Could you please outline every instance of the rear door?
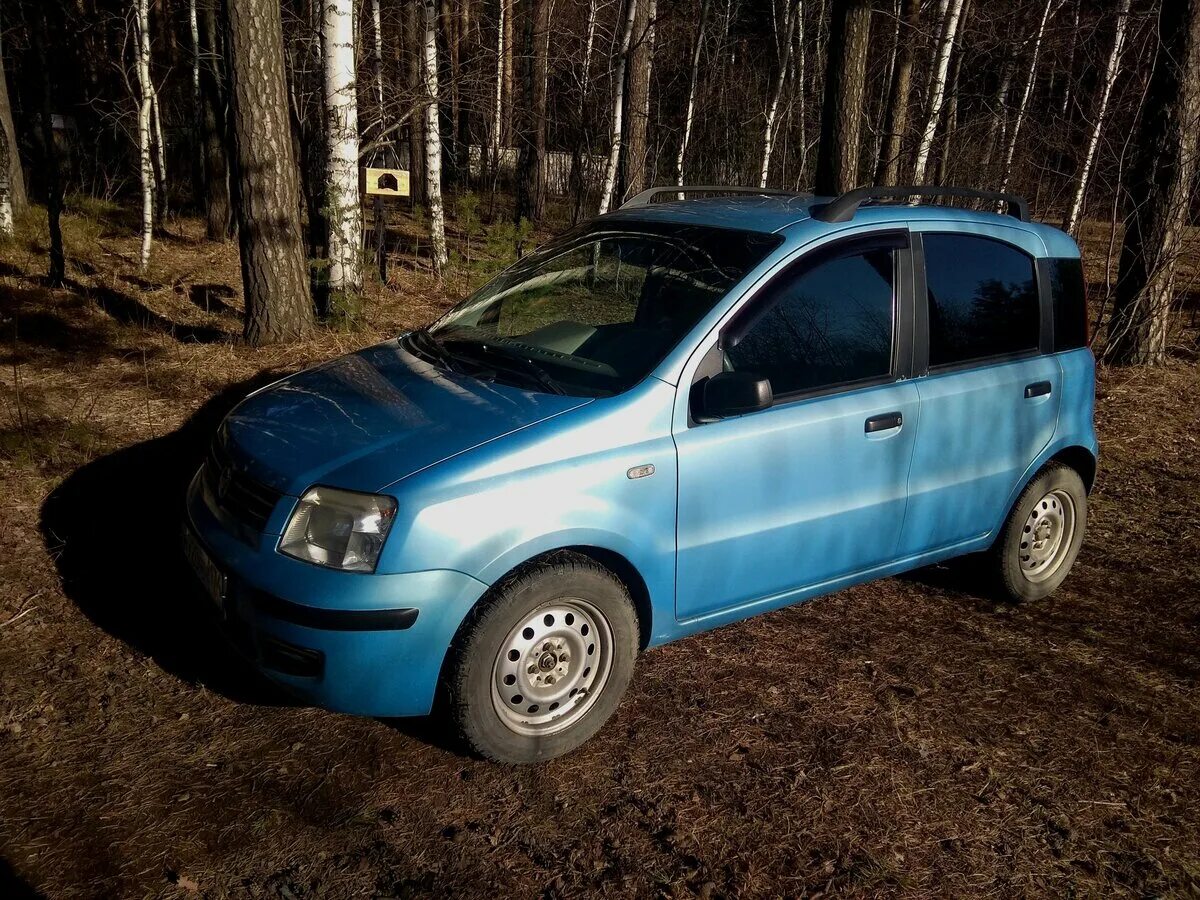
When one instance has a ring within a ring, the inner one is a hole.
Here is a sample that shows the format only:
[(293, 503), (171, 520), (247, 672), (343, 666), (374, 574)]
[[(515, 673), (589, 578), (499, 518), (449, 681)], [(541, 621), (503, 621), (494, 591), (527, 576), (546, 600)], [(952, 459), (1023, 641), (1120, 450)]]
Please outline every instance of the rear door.
[(909, 481), (908, 509), (898, 552), (900, 558), (952, 547), (983, 537), (999, 523), (1011, 491), (1054, 435), (1061, 394), (1061, 368), (1049, 351), (1051, 311), (1043, 308), (1034, 256), (1036, 237), (1018, 229), (983, 226), (973, 233), (956, 224), (954, 232), (921, 223), (931, 229), (913, 234), (918, 318), (915, 363), (920, 401), (920, 420)]
[(911, 263), (906, 232), (845, 241), (807, 254), (776, 276), (742, 308), (723, 333), (725, 350), (711, 348), (715, 368), (752, 371), (770, 379), (776, 402), (768, 409), (719, 421), (697, 422), (688, 417), (675, 431), (678, 459), (677, 617), (684, 621), (759, 602), (766, 608), (784, 603), (798, 590), (871, 569), (892, 560), (904, 517), (907, 476), (917, 422), (917, 388), (904, 378), (911, 364)]

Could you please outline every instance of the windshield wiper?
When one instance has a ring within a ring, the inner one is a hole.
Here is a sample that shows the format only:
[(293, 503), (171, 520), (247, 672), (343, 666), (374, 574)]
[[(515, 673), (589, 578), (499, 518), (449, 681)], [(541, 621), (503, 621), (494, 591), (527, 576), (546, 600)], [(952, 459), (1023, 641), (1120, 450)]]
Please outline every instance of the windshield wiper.
[(407, 337), (407, 343), (423, 357), (429, 361), (451, 371), (459, 372), (460, 370), (451, 354), (425, 328), (411, 332)]
[[(508, 371), (530, 379), (551, 393), (565, 395), (567, 391), (562, 384), (539, 365), (525, 355), (501, 342), (495, 343), (464, 339), (450, 339), (444, 343), (460, 352), (464, 351), (469, 355), (488, 357), (491, 365), (497, 368), (502, 367)], [(519, 363), (517, 368), (510, 363)]]

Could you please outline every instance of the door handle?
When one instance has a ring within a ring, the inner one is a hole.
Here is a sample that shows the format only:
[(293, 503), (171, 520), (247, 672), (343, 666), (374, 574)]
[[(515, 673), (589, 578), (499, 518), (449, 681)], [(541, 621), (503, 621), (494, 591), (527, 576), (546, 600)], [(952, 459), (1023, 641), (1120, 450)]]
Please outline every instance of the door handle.
[(1050, 381), (1041, 381), (1027, 385), (1024, 390), (1024, 395), (1025, 399), (1030, 399), (1051, 394), (1052, 390), (1052, 385)]
[(890, 412), (873, 416), (866, 419), (865, 426), (865, 433), (869, 434), (901, 427), (903, 423), (903, 418), (901, 412)]

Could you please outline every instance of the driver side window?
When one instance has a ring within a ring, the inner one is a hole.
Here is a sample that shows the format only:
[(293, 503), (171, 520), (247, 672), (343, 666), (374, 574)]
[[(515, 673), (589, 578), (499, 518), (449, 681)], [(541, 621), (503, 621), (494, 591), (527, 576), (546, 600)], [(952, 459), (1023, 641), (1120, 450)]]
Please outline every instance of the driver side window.
[(893, 246), (862, 246), (815, 263), (803, 261), (776, 277), (756, 304), (763, 311), (736, 344), (725, 352), (733, 370), (751, 371), (769, 379), (776, 397), (888, 376), (892, 370), (896, 291), (897, 248)]

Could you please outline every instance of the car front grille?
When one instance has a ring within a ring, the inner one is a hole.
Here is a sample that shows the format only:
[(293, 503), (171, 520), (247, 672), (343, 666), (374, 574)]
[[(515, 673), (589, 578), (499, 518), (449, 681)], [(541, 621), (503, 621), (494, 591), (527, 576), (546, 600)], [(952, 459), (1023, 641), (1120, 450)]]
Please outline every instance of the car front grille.
[(277, 503), (284, 494), (236, 470), (219, 439), (212, 444), (204, 466), (205, 485), (212, 500), (226, 516), (257, 533), (261, 533)]

